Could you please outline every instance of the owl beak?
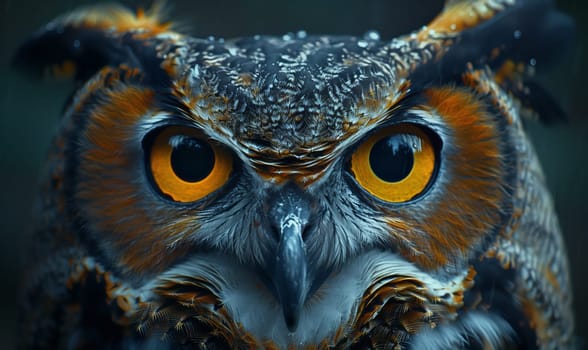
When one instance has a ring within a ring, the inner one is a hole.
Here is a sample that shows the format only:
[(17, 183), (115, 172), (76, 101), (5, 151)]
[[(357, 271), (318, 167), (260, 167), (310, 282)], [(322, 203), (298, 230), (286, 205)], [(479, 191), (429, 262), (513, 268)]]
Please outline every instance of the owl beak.
[(303, 237), (308, 226), (311, 215), (309, 200), (297, 186), (290, 184), (281, 188), (269, 198), (268, 203), (270, 210), (268, 219), (270, 220), (272, 237), (278, 245), (267, 261), (268, 265), (266, 267), (273, 285), (273, 291), (282, 307), (285, 322), (290, 332), (296, 332), (300, 315), (310, 289), (309, 286), (308, 265), (305, 245)]
[(282, 220), (280, 227), (280, 237), (275, 262), (275, 268), (273, 274), (273, 280), (277, 295), (281, 303), (286, 324), (289, 330), (293, 333), (297, 328), (300, 314), (306, 298), (308, 290), (307, 267), (306, 257), (302, 235), (304, 223), (298, 215), (290, 214)]

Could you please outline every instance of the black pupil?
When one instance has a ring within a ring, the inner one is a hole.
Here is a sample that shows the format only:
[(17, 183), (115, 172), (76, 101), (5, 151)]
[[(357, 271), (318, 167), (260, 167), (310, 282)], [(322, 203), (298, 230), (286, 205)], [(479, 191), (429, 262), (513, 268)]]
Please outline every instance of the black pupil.
[(176, 175), (183, 180), (189, 182), (197, 182), (206, 178), (211, 172), (214, 166), (215, 162), (214, 152), (211, 147), (207, 142), (198, 139), (185, 136), (176, 136), (176, 140), (172, 143), (171, 166)]
[(408, 176), (413, 168), (414, 160), (414, 150), (409, 139), (416, 137), (412, 136), (399, 134), (383, 138), (374, 144), (370, 152), (370, 165), (376, 176), (387, 182), (397, 182), (402, 180)]

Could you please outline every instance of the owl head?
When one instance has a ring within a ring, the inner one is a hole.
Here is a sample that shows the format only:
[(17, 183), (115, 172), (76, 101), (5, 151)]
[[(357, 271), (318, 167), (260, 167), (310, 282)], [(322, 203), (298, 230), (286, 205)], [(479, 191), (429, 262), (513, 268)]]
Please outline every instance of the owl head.
[[(537, 114), (533, 107), (538, 101), (529, 92), (531, 72), (548, 65), (565, 45), (572, 27), (569, 18), (554, 10), (550, 1), (447, 1), (444, 11), (426, 27), (402, 37), (384, 41), (374, 34), (363, 37), (313, 36), (302, 32), (282, 37), (259, 36), (229, 40), (195, 38), (179, 33), (154, 10), (133, 12), (118, 6), (85, 8), (52, 21), (21, 48), (15, 62), (36, 73), (72, 76), (78, 87), (67, 105), (52, 155), (55, 160), (48, 195), (63, 218), (58, 237), (103, 268), (142, 298), (140, 303), (162, 306), (169, 300), (188, 308), (202, 302), (210, 309), (224, 307), (228, 315), (255, 336), (270, 338), (261, 327), (277, 313), (271, 333), (298, 334), (300, 343), (320, 338), (350, 319), (363, 296), (379, 295), (378, 283), (393, 275), (415, 281), (410, 293), (418, 294), (418, 285), (466, 285), (473, 277), (467, 268), (487, 250), (490, 243), (506, 231), (517, 210), (512, 199), (519, 185), (521, 149), (527, 145), (521, 130), (521, 116), (534, 115), (549, 121), (551, 114)], [(440, 286), (435, 300), (441, 303), (449, 289)], [(333, 324), (321, 329), (318, 322)]]

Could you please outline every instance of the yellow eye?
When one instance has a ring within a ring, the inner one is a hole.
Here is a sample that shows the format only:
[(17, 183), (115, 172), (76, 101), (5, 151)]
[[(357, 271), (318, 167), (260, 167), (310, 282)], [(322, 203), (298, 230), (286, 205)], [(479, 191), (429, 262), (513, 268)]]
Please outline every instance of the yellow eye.
[(374, 134), (361, 144), (351, 157), (351, 171), (359, 185), (376, 197), (387, 202), (405, 202), (412, 199), (424, 191), (434, 174), (436, 161), (435, 149), (428, 135), (416, 126), (408, 124), (401, 124), (386, 128)]
[(167, 128), (157, 135), (152, 143), (149, 158), (149, 165), (154, 182), (162, 193), (179, 202), (191, 202), (201, 199), (217, 190), (228, 181), (233, 165), (233, 160), (229, 151), (220, 146), (210, 142), (203, 137), (194, 129), (173, 126)]

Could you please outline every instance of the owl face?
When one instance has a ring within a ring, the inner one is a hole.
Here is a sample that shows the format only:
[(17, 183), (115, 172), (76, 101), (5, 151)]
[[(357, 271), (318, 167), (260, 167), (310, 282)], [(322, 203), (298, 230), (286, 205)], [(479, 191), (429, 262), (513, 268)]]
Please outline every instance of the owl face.
[[(540, 53), (532, 44), (550, 30), (532, 22), (530, 39), (523, 45), (511, 33), (528, 19), (510, 0), (473, 5), (450, 1), (443, 13), (422, 31), (390, 41), (367, 38), (295, 35), (282, 38), (259, 37), (230, 40), (196, 39), (176, 33), (154, 15), (133, 14), (121, 8), (86, 9), (55, 21), (19, 52), (25, 62), (35, 61), (51, 41), (62, 46), (63, 56), (42, 63), (52, 71), (74, 74), (83, 84), (67, 108), (55, 152), (62, 157), (54, 174), (53, 197), (65, 219), (62, 236), (71, 240), (81, 269), (104, 276), (108, 298), (116, 299), (129, 324), (147, 334), (191, 334), (187, 329), (236, 347), (241, 341), (254, 347), (271, 343), (276, 347), (321, 344), (362, 345), (368, 338), (373, 347), (383, 342), (452, 346), (460, 342), (448, 339), (451, 334), (499, 346), (518, 329), (499, 313), (481, 314), (464, 300), (464, 293), (472, 291), (479, 260), (496, 258), (500, 240), (512, 234), (513, 217), (524, 214), (514, 197), (528, 186), (521, 182), (521, 164), (528, 146), (521, 127), (521, 106), (531, 102), (518, 97), (515, 85), (527, 72), (518, 61)], [(420, 330), (435, 328), (439, 322), (452, 331), (419, 337)], [(538, 13), (559, 18), (562, 27), (568, 20), (545, 4)], [(77, 284), (86, 275), (79, 273), (67, 283)]]
[[(169, 86), (151, 88), (141, 75), (96, 88), (80, 97), (76, 106), (85, 116), (83, 131), (74, 137), (78, 181), (73, 198), (82, 218), (99, 217), (103, 220), (88, 222), (88, 233), (121, 272), (143, 280), (201, 252), (215, 252), (258, 271), (278, 299), (300, 307), (318, 290), (328, 275), (341, 269), (351, 259), (374, 250), (392, 250), (424, 270), (453, 273), (465, 269), (468, 258), (477, 252), (486, 236), (503, 227), (513, 166), (503, 155), (514, 146), (499, 135), (507, 120), (492, 113), (474, 91), (444, 83), (424, 88), (409, 83), (392, 59), (363, 59), (363, 63), (346, 66), (344, 61), (376, 56), (390, 45), (371, 41), (364, 48), (353, 38), (338, 41), (325, 37), (286, 41), (276, 39), (228, 44), (190, 39), (181, 45), (184, 56), (173, 57), (177, 67)], [(333, 73), (308, 63), (330, 56), (332, 64), (341, 68)], [(268, 63), (268, 57), (280, 55), (279, 60)], [(251, 76), (249, 83), (241, 82), (246, 74)], [(354, 94), (341, 94), (347, 89)]]

